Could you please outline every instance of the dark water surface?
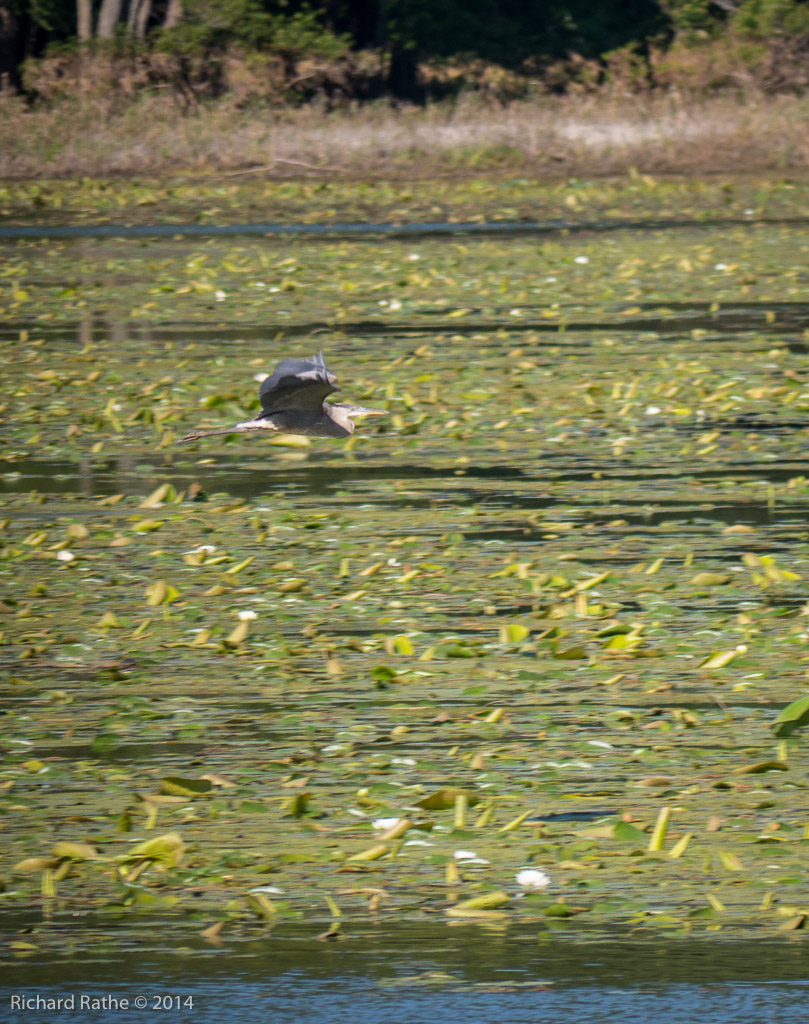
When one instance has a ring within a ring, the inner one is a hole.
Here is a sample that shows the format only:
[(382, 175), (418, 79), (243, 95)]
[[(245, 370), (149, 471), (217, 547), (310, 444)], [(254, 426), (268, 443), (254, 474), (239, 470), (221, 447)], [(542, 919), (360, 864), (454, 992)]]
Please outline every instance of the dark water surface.
[(756, 218), (751, 215), (740, 218), (678, 218), (630, 220), (617, 219), (576, 222), (559, 219), (544, 221), (432, 221), (404, 223), (338, 222), (323, 224), (286, 223), (188, 224), (114, 225), (110, 224), (52, 225), (0, 225), (0, 239), (91, 238), (202, 236), (285, 236), (319, 238), (384, 236), (413, 238), (450, 237), (457, 235), (508, 236), (513, 237), (564, 233), (695, 229), (771, 225), (801, 227), (809, 223), (808, 218)]
[[(232, 948), (157, 950), (156, 934), (130, 953), (100, 951), (48, 967), (23, 959), (0, 966), (0, 1021), (35, 1020), (65, 1023), (160, 1020), (189, 1022), (233, 1020), (234, 1024), (312, 1022), (316, 1024), (429, 1024), (440, 1016), (453, 1021), (466, 1019), (484, 1024), (606, 1024), (612, 1022), (679, 1024), (795, 1024), (802, 1019), (809, 989), (804, 943), (767, 940), (730, 942), (696, 937), (653, 941), (643, 932), (590, 942), (575, 941), (524, 926), (502, 930), (476, 926), (419, 925), (390, 927), (368, 925), (362, 935), (327, 942), (283, 927)], [(35, 1008), (37, 999), (73, 999), (57, 1011)]]

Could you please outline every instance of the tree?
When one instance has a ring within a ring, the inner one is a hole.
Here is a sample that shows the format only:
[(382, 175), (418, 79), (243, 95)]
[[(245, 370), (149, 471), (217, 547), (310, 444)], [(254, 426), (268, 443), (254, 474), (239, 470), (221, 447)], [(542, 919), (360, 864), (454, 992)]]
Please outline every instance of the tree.
[(146, 30), (152, 11), (152, 0), (130, 0), (129, 8), (127, 18), (127, 30), (128, 34), (138, 39), (145, 38)]
[(96, 28), (96, 35), (102, 39), (113, 39), (122, 13), (123, 0), (102, 0)]
[(78, 39), (83, 42), (88, 41), (92, 38), (93, 27), (92, 26), (92, 0), (77, 0), (77, 31)]
[(15, 90), (20, 89), (20, 84), (18, 68), (20, 63), (17, 57), (20, 32), (20, 22), (17, 4), (10, 2), (0, 2), (0, 90), (10, 87)]

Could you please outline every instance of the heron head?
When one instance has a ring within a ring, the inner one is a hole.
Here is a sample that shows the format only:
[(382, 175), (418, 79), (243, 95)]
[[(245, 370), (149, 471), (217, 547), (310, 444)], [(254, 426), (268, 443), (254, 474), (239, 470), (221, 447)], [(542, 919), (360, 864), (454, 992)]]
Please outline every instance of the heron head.
[(353, 433), (355, 420), (368, 416), (383, 416), (389, 414), (385, 411), (344, 403), (332, 403), (327, 405), (328, 415), (348, 433)]

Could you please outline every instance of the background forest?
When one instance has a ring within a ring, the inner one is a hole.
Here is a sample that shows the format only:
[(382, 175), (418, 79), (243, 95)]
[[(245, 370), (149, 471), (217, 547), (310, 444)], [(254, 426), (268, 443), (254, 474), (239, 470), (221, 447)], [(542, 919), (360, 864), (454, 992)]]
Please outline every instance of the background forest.
[(324, 0), (312, 3), (287, 0), (1, 0), (0, 5), (0, 73), (4, 86), (41, 101), (95, 88), (127, 93), (170, 87), (188, 104), (230, 93), (240, 100), (299, 101), (321, 96), (329, 103), (386, 96), (415, 103), (455, 95), (465, 89), (484, 90), (503, 102), (530, 92), (591, 91), (610, 84), (637, 90), (758, 88), (794, 92), (806, 88), (809, 45), (809, 3), (799, 0), (607, 0), (594, 4), (580, 0), (499, 0)]

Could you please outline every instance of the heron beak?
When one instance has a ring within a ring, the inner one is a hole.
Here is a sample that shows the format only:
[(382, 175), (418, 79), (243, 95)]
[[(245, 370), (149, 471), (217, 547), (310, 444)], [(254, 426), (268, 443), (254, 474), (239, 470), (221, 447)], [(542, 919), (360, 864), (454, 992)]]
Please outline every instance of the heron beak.
[(389, 414), (387, 410), (381, 410), (363, 407), (352, 407), (351, 414), (352, 418), (371, 416), (385, 416)]

